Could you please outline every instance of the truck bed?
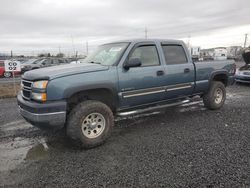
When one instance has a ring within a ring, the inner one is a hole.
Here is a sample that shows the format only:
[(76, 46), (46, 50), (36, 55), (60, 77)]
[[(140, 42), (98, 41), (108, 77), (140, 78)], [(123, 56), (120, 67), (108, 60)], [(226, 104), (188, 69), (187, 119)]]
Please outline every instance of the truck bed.
[(203, 91), (208, 89), (209, 87), (209, 80), (214, 71), (219, 72), (217, 71), (225, 72), (225, 74), (230, 74), (227, 76), (234, 77), (235, 61), (233, 60), (224, 60), (222, 61), (208, 61), (196, 62), (194, 63), (196, 75), (195, 76), (196, 82), (195, 93), (203, 92)]

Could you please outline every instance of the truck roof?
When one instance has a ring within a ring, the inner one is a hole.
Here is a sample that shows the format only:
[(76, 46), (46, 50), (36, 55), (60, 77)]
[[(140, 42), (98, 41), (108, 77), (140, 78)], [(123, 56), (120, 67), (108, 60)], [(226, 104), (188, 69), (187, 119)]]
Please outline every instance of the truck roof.
[(182, 40), (170, 39), (127, 39), (125, 40), (124, 40), (115, 41), (111, 42), (105, 44), (116, 43), (125, 42), (132, 43), (147, 42), (163, 42), (177, 44), (183, 44), (183, 41)]

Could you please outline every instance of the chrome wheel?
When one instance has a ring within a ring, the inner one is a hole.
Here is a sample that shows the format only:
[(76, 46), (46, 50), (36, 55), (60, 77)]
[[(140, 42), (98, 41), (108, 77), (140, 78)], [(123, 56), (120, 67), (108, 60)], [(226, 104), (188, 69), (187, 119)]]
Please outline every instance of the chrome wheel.
[(215, 91), (215, 97), (214, 95), (215, 99), (215, 103), (217, 104), (220, 104), (222, 102), (223, 98), (223, 92), (221, 88), (217, 88)]
[(106, 121), (102, 114), (98, 113), (92, 113), (88, 115), (87, 115), (83, 121), (82, 124), (82, 133), (88, 138), (96, 138), (102, 134), (105, 128), (106, 122)]

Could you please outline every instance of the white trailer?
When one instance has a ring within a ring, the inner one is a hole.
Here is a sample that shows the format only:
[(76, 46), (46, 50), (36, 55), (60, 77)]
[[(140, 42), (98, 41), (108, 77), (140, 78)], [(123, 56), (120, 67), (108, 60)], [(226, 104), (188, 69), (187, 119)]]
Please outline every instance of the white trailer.
[(214, 49), (213, 58), (215, 60), (226, 60), (227, 58), (227, 49), (225, 48), (216, 48)]

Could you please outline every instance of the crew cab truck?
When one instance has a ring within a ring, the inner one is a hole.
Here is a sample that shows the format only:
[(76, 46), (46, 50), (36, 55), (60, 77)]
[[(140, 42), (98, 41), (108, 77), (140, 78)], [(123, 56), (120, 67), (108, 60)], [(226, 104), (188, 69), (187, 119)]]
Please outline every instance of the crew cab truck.
[(103, 143), (109, 136), (114, 125), (114, 116), (120, 115), (121, 116), (134, 114), (169, 106), (178, 105), (188, 102), (190, 98), (197, 95), (203, 98), (204, 104), (208, 109), (215, 110), (222, 107), (226, 98), (226, 92), (225, 87), (233, 83), (236, 66), (234, 62), (230, 60), (226, 61), (193, 62), (187, 48), (183, 42), (178, 40), (147, 40), (135, 40), (116, 42), (102, 45), (94, 52), (81, 64), (76, 64), (64, 65), (26, 72), (22, 77), (22, 89), (17, 98), (21, 115), (29, 122), (34, 125), (39, 127), (52, 129), (65, 127), (67, 135), (71, 138), (79, 142), (85, 148), (89, 148), (97, 146)]

